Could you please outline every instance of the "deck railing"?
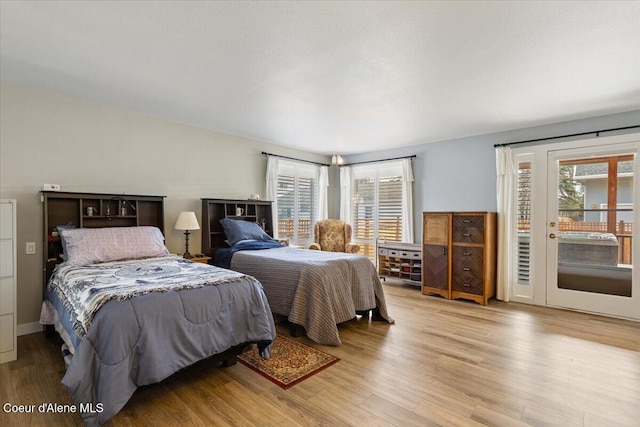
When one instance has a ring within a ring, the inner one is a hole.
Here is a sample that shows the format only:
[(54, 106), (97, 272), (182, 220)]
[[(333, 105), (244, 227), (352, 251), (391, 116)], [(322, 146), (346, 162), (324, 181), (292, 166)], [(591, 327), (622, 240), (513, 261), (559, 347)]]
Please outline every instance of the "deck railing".
[[(616, 232), (614, 233), (618, 241), (618, 264), (632, 264), (632, 256), (633, 224), (623, 221), (616, 222)], [(602, 233), (608, 233), (607, 222), (600, 222), (578, 221), (567, 218), (560, 218), (558, 228), (559, 232), (579, 232)], [(530, 222), (527, 220), (518, 220), (518, 231), (526, 231), (530, 230)]]
[[(279, 238), (290, 238), (294, 236), (295, 227), (294, 220), (295, 219), (290, 218), (286, 219), (278, 219), (278, 232)], [(298, 231), (298, 238), (302, 240), (308, 240), (312, 235), (311, 224), (311, 220), (307, 219), (299, 219), (297, 231)]]

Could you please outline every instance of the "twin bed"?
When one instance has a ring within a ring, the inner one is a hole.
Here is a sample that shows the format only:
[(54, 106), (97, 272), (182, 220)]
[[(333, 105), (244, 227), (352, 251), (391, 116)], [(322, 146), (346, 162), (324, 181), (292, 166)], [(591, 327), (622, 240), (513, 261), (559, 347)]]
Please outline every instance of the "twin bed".
[[(358, 314), (368, 315), (371, 311), (373, 320), (382, 320), (394, 323), (388, 314), (382, 286), (375, 268), (369, 259), (361, 255), (292, 248), (270, 241), (262, 242), (242, 241), (228, 248), (220, 248), (214, 256), (215, 264), (256, 277), (261, 282), (273, 313), (286, 317), (290, 323), (303, 327), (307, 337), (318, 343), (328, 345), (341, 345), (338, 324), (353, 319)], [(224, 261), (229, 258), (228, 253), (232, 253), (229, 264)]]
[(268, 357), (271, 344), (275, 337), (275, 327), (268, 302), (257, 279), (240, 273), (186, 260), (168, 253), (162, 242), (162, 235), (156, 227), (119, 227), (109, 228), (65, 230), (61, 232), (62, 240), (66, 241), (65, 262), (57, 266), (48, 284), (40, 322), (54, 325), (72, 356), (62, 381), (69, 390), (78, 408), (89, 407), (101, 410), (80, 412), (87, 425), (102, 425), (123, 407), (139, 386), (155, 383), (196, 362), (217, 355), (228, 364), (248, 345), (256, 343), (263, 357)]
[[(328, 345), (341, 345), (337, 324), (356, 318), (356, 314), (371, 315), (372, 319), (394, 323), (393, 319), (388, 315), (383, 289), (376, 268), (369, 259), (361, 255), (293, 248), (282, 245), (273, 239), (273, 228), (270, 202), (246, 200), (203, 199), (202, 208), (203, 227), (202, 232), (203, 251), (213, 258), (215, 265), (251, 275), (261, 282), (273, 313), (283, 316), (293, 325), (292, 332), (297, 335), (303, 327), (308, 338), (318, 343)], [(245, 214), (240, 216), (235, 215), (239, 207)]]
[[(379, 278), (371, 262), (363, 256), (326, 253), (282, 247), (270, 238), (239, 239), (227, 248), (228, 269), (189, 261), (173, 255), (166, 249), (161, 231), (162, 215), (156, 221), (161, 227), (143, 223), (144, 214), (138, 213), (137, 224), (123, 224), (110, 218), (83, 218), (83, 200), (79, 200), (79, 218), (59, 231), (64, 261), (48, 259), (56, 264), (47, 285), (40, 323), (54, 325), (72, 356), (63, 379), (77, 406), (101, 410), (80, 412), (87, 425), (102, 425), (125, 405), (137, 387), (157, 382), (200, 360), (214, 358), (233, 365), (236, 356), (253, 343), (267, 359), (276, 332), (272, 313), (284, 315), (293, 323), (304, 327), (309, 338), (322, 344), (339, 345), (338, 324), (370, 309), (391, 324)], [(57, 203), (45, 203), (45, 228), (49, 241), (56, 230), (51, 224), (61, 218)], [(99, 200), (109, 195), (88, 195)], [(70, 199), (78, 199), (73, 193), (66, 193)], [(59, 194), (50, 196), (54, 199), (64, 197)], [(249, 225), (244, 220), (241, 229)], [(217, 258), (224, 254), (222, 248)]]

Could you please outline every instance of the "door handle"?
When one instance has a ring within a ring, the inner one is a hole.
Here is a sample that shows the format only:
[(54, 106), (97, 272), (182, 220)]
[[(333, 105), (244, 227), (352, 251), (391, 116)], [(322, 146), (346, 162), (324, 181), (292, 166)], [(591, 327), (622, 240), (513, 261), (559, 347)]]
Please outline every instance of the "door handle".
[(550, 235), (549, 233), (549, 238), (554, 239), (556, 238), (556, 234), (552, 233)]

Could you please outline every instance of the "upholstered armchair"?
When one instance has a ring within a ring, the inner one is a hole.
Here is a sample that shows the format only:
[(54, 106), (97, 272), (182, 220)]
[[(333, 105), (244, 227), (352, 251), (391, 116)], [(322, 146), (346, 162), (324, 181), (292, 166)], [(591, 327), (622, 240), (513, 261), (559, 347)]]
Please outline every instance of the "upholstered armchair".
[(351, 225), (343, 221), (334, 219), (323, 220), (317, 221), (314, 227), (314, 237), (315, 243), (311, 244), (310, 249), (335, 252), (357, 253), (360, 249), (359, 245), (355, 244), (351, 244), (352, 229)]

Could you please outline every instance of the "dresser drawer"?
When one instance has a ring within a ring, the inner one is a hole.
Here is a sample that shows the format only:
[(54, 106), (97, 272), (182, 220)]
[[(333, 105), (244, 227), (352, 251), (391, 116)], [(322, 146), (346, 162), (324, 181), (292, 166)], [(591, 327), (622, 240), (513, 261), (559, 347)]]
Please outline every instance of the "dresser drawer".
[(452, 241), (459, 243), (476, 243), (480, 244), (484, 243), (484, 216), (454, 216), (452, 222)]
[(452, 276), (468, 277), (472, 276), (479, 277), (483, 277), (483, 263), (481, 257), (480, 259), (472, 258), (471, 257), (467, 260), (463, 260), (456, 262), (452, 263)]
[(484, 258), (484, 248), (480, 247), (454, 246), (452, 249), (452, 253), (453, 271), (459, 266), (473, 266), (474, 269), (482, 270)]
[(471, 215), (454, 215), (453, 220), (453, 228), (460, 227), (465, 227), (484, 228), (484, 216), (480, 215), (475, 216)]
[(477, 277), (472, 275), (464, 276), (457, 276), (453, 275), (451, 282), (451, 290), (453, 291), (467, 293), (477, 295), (483, 295), (484, 285), (482, 277)]

